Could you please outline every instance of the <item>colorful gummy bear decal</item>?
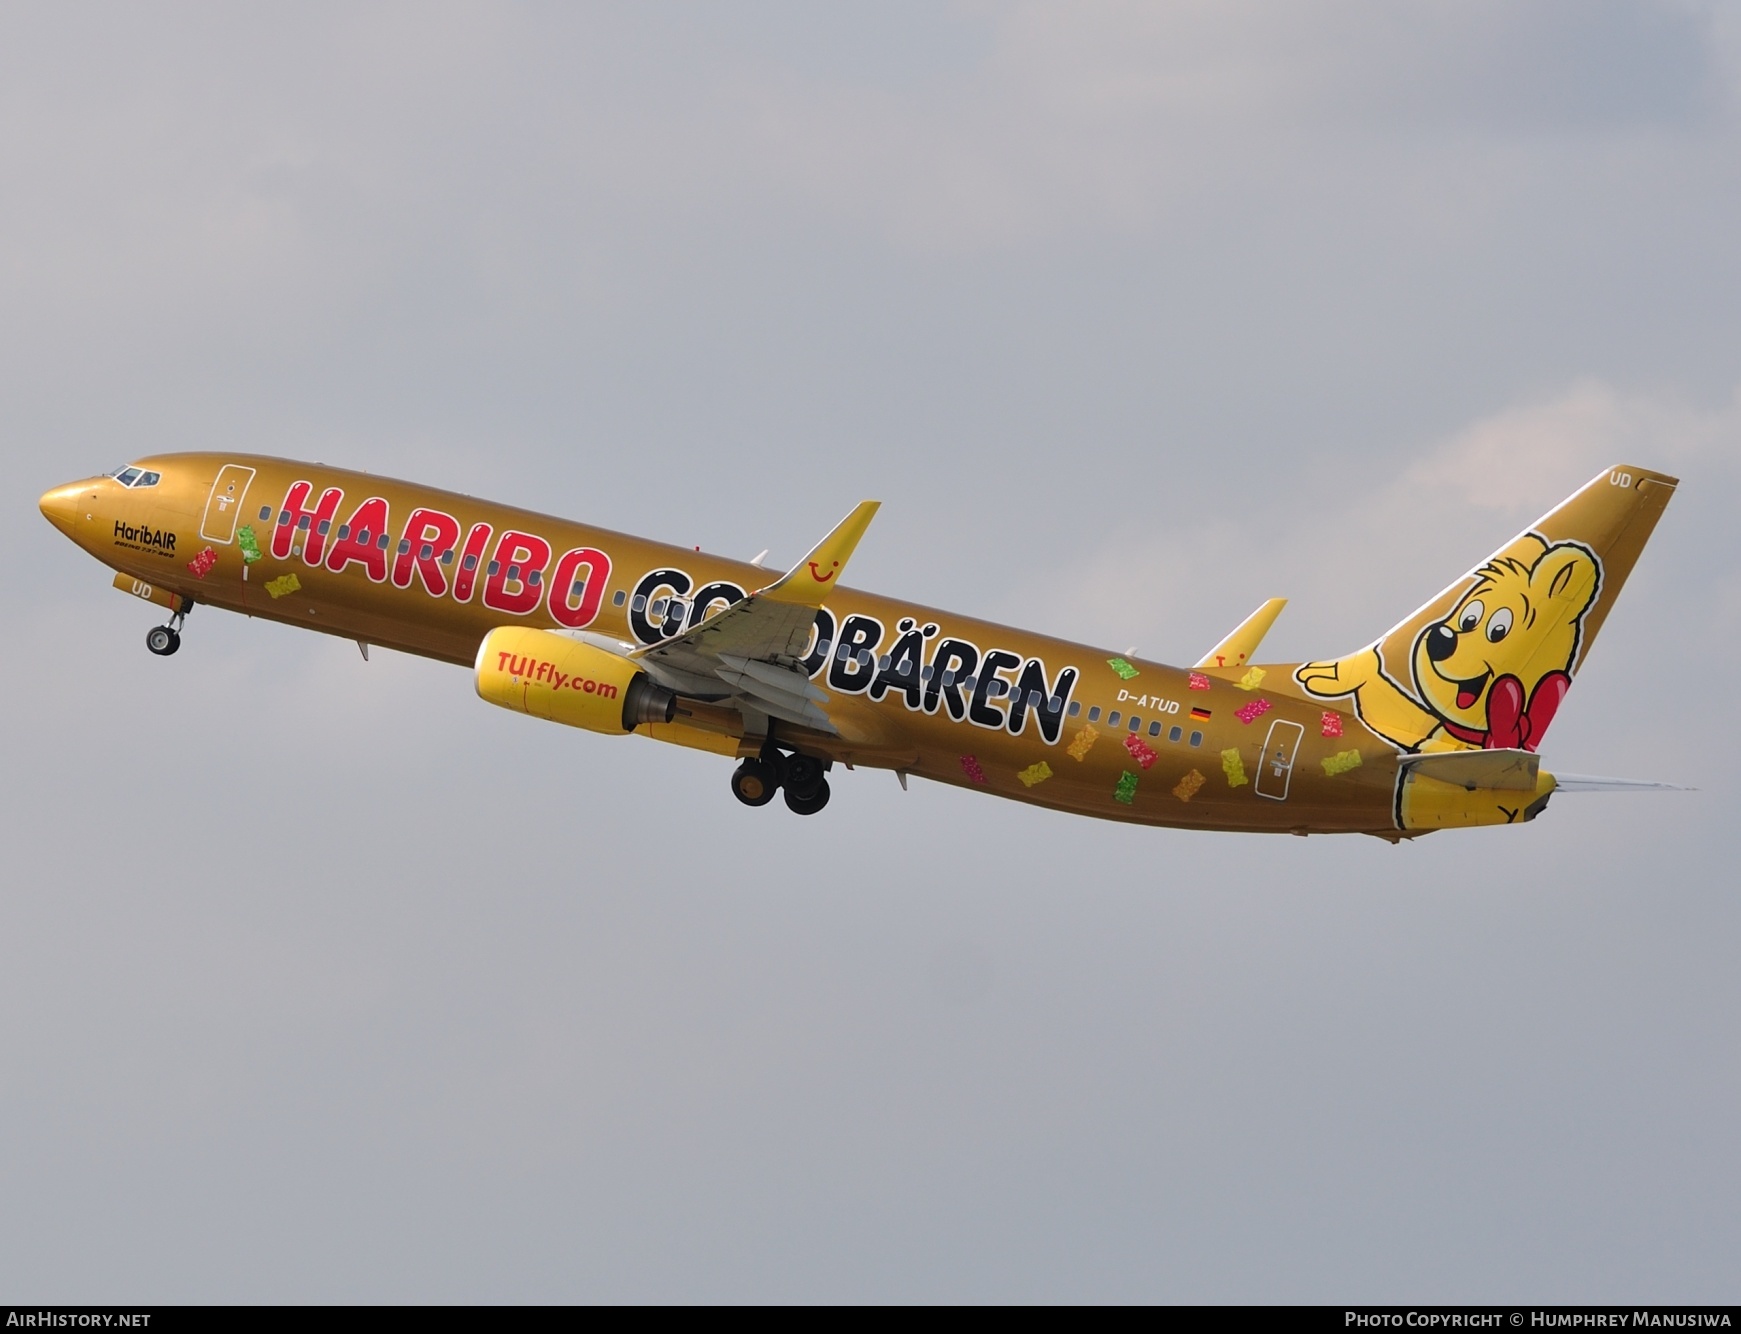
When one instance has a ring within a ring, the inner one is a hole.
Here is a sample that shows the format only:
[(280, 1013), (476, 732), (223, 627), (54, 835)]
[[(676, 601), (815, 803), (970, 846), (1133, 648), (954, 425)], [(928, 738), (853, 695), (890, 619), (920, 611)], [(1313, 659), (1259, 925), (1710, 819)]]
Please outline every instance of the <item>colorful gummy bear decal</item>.
[(203, 580), (216, 564), (218, 559), (217, 554), (213, 548), (208, 545), (189, 562), (186, 567), (198, 578)]
[(1084, 725), (1067, 748), (1067, 753), (1074, 759), (1080, 762), (1084, 760), (1096, 742), (1099, 732), (1092, 725)]
[(1249, 691), (1257, 689), (1263, 680), (1266, 674), (1263, 668), (1253, 666), (1235, 683), (1241, 689)]
[(237, 530), (236, 539), (245, 565), (250, 565), (261, 559), (263, 555), (252, 526), (244, 525)]
[(1326, 710), (1322, 713), (1321, 726), (1321, 736), (1327, 738), (1340, 738), (1343, 734), (1343, 728), (1341, 716), (1338, 712)]
[(1139, 670), (1123, 657), (1108, 658), (1108, 664), (1116, 674), (1126, 681), (1132, 679), (1140, 674)]
[(1361, 753), (1357, 750), (1349, 750), (1325, 758), (1321, 763), (1326, 776), (1335, 776), (1361, 766), (1362, 762)]
[(1235, 788), (1245, 785), (1248, 781), (1243, 765), (1241, 754), (1237, 748), (1229, 748), (1221, 752), (1222, 767), (1230, 787)]
[(1048, 764), (1044, 761), (1039, 761), (1018, 773), (1019, 780), (1027, 787), (1031, 787), (1051, 777), (1053, 772)]
[(1172, 790), (1174, 795), (1182, 802), (1189, 803), (1206, 781), (1202, 773), (1193, 768), (1180, 781)]
[(1123, 741), (1123, 745), (1141, 769), (1146, 770), (1156, 761), (1157, 753), (1135, 734), (1128, 734)]
[(985, 774), (975, 755), (962, 755), (960, 759), (961, 766), (971, 781), (982, 784), (986, 782)]
[(1235, 715), (1243, 723), (1248, 725), (1270, 710), (1272, 704), (1266, 699), (1257, 699), (1236, 710)]
[(1188, 686), (1189, 690), (1205, 691), (1210, 689), (1210, 678), (1199, 672), (1193, 671), (1188, 674)]
[(1113, 794), (1114, 800), (1126, 805), (1132, 805), (1139, 781), (1139, 775), (1129, 771), (1124, 771), (1118, 781)]
[(274, 600), (297, 591), (302, 587), (295, 573), (287, 573), (279, 578), (269, 581), (264, 586), (266, 590)]

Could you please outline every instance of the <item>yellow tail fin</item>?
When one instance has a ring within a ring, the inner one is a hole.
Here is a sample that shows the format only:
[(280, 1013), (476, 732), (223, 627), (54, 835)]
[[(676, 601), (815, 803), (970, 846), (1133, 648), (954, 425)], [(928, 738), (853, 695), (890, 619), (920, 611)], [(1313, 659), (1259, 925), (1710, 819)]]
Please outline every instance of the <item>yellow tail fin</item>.
[(1678, 483), (1674, 477), (1622, 464), (1606, 470), (1477, 567), (1366, 648), (1340, 659), (1304, 664), (1293, 675), (1308, 694), (1325, 699), (1349, 699), (1366, 725), (1404, 749), (1481, 748), (1535, 750)]

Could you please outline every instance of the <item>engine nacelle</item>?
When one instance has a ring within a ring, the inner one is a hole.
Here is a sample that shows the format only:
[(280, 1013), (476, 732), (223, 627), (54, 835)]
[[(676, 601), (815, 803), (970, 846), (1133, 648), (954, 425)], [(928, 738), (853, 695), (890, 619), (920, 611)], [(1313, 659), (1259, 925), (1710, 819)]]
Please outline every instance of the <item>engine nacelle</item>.
[(481, 643), (474, 669), (477, 693), (489, 703), (544, 719), (611, 735), (630, 733), (641, 723), (669, 723), (675, 715), (676, 697), (671, 691), (654, 683), (640, 667), (622, 656), (564, 636), (529, 627), (510, 626), (493, 629)]

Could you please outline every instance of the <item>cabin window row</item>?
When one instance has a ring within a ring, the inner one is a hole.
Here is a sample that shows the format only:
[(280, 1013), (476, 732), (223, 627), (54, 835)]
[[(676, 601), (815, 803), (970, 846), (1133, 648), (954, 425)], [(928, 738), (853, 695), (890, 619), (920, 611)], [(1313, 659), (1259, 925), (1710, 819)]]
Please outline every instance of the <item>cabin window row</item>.
[[(650, 610), (655, 617), (663, 617), (668, 610), (685, 615), (689, 605), (681, 599), (661, 598), (650, 602), (645, 595), (636, 594), (631, 608), (636, 614)], [(852, 659), (863, 669), (889, 670), (892, 660), (888, 654), (877, 657), (862, 649)], [(953, 669), (941, 673), (941, 684), (946, 687), (958, 685), (969, 691), (977, 689), (978, 679), (970, 674), (958, 678)], [(1049, 702), (1040, 691), (1028, 691), (1026, 706), (1037, 709), (1047, 705), (1055, 711), (1065, 708), (1061, 697), (1053, 696)], [(995, 677), (987, 686), (988, 697), (997, 698), (1014, 693), (1014, 688)], [(825, 656), (833, 647), (837, 660), (847, 661), (850, 648), (823, 640), (817, 647)], [(1183, 728), (1174, 724), (1167, 732), (1167, 741), (1177, 743), (1184, 739)], [(1129, 716), (1125, 726), (1134, 734), (1142, 731), (1142, 719), (1134, 714)], [(1116, 728), (1120, 725), (1122, 711), (1112, 710), (1106, 714), (1106, 726)], [(1160, 737), (1164, 723), (1151, 719), (1147, 729), (1149, 737)], [(476, 569), (480, 557), (468, 553), (461, 564), (468, 572)], [(526, 572), (527, 585), (537, 587), (543, 578), (541, 570)], [(583, 597), (587, 581), (576, 580), (571, 587), (571, 597)], [(1103, 711), (1098, 705), (1088, 709), (1088, 723), (1100, 723)], [(934, 680), (935, 670), (930, 664), (920, 668), (920, 680), (927, 682)], [(1067, 712), (1070, 718), (1079, 717), (1083, 708), (1079, 701), (1070, 701)], [(614, 594), (613, 605), (621, 609), (629, 599), (625, 591), (619, 590)], [(1193, 748), (1202, 745), (1203, 732), (1193, 729), (1188, 742)], [(433, 559), (433, 546), (426, 543), (419, 550), (420, 559)], [(509, 564), (508, 579), (519, 580), (522, 572), (518, 564)], [(486, 571), (491, 578), (500, 573), (500, 561), (490, 561)], [(456, 553), (451, 548), (441, 553), (441, 563), (451, 564)], [(278, 513), (278, 525), (285, 526), (292, 520), (288, 510)], [(349, 539), (349, 525), (338, 524), (339, 540)], [(330, 521), (322, 520), (316, 530), (323, 536), (330, 532)], [(260, 510), (261, 521), (270, 521), (273, 511), (268, 505)], [(297, 526), (306, 532), (310, 527), (310, 516), (302, 515)], [(366, 528), (359, 531), (357, 541), (367, 544), (371, 536)], [(409, 541), (401, 540), (398, 550), (402, 556), (412, 550)], [(390, 540), (384, 533), (377, 538), (380, 549), (386, 550)]]

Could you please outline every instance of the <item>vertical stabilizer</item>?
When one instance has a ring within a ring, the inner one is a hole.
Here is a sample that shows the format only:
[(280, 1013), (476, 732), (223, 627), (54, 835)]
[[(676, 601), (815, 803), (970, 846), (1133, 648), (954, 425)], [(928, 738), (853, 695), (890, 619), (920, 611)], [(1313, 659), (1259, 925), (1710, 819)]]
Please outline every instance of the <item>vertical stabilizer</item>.
[(1676, 478), (1623, 464), (1605, 471), (1368, 647), (1338, 660), (1307, 663), (1294, 676), (1311, 696), (1350, 700), (1367, 726), (1405, 750), (1465, 747), (1535, 751), (1677, 484)]

